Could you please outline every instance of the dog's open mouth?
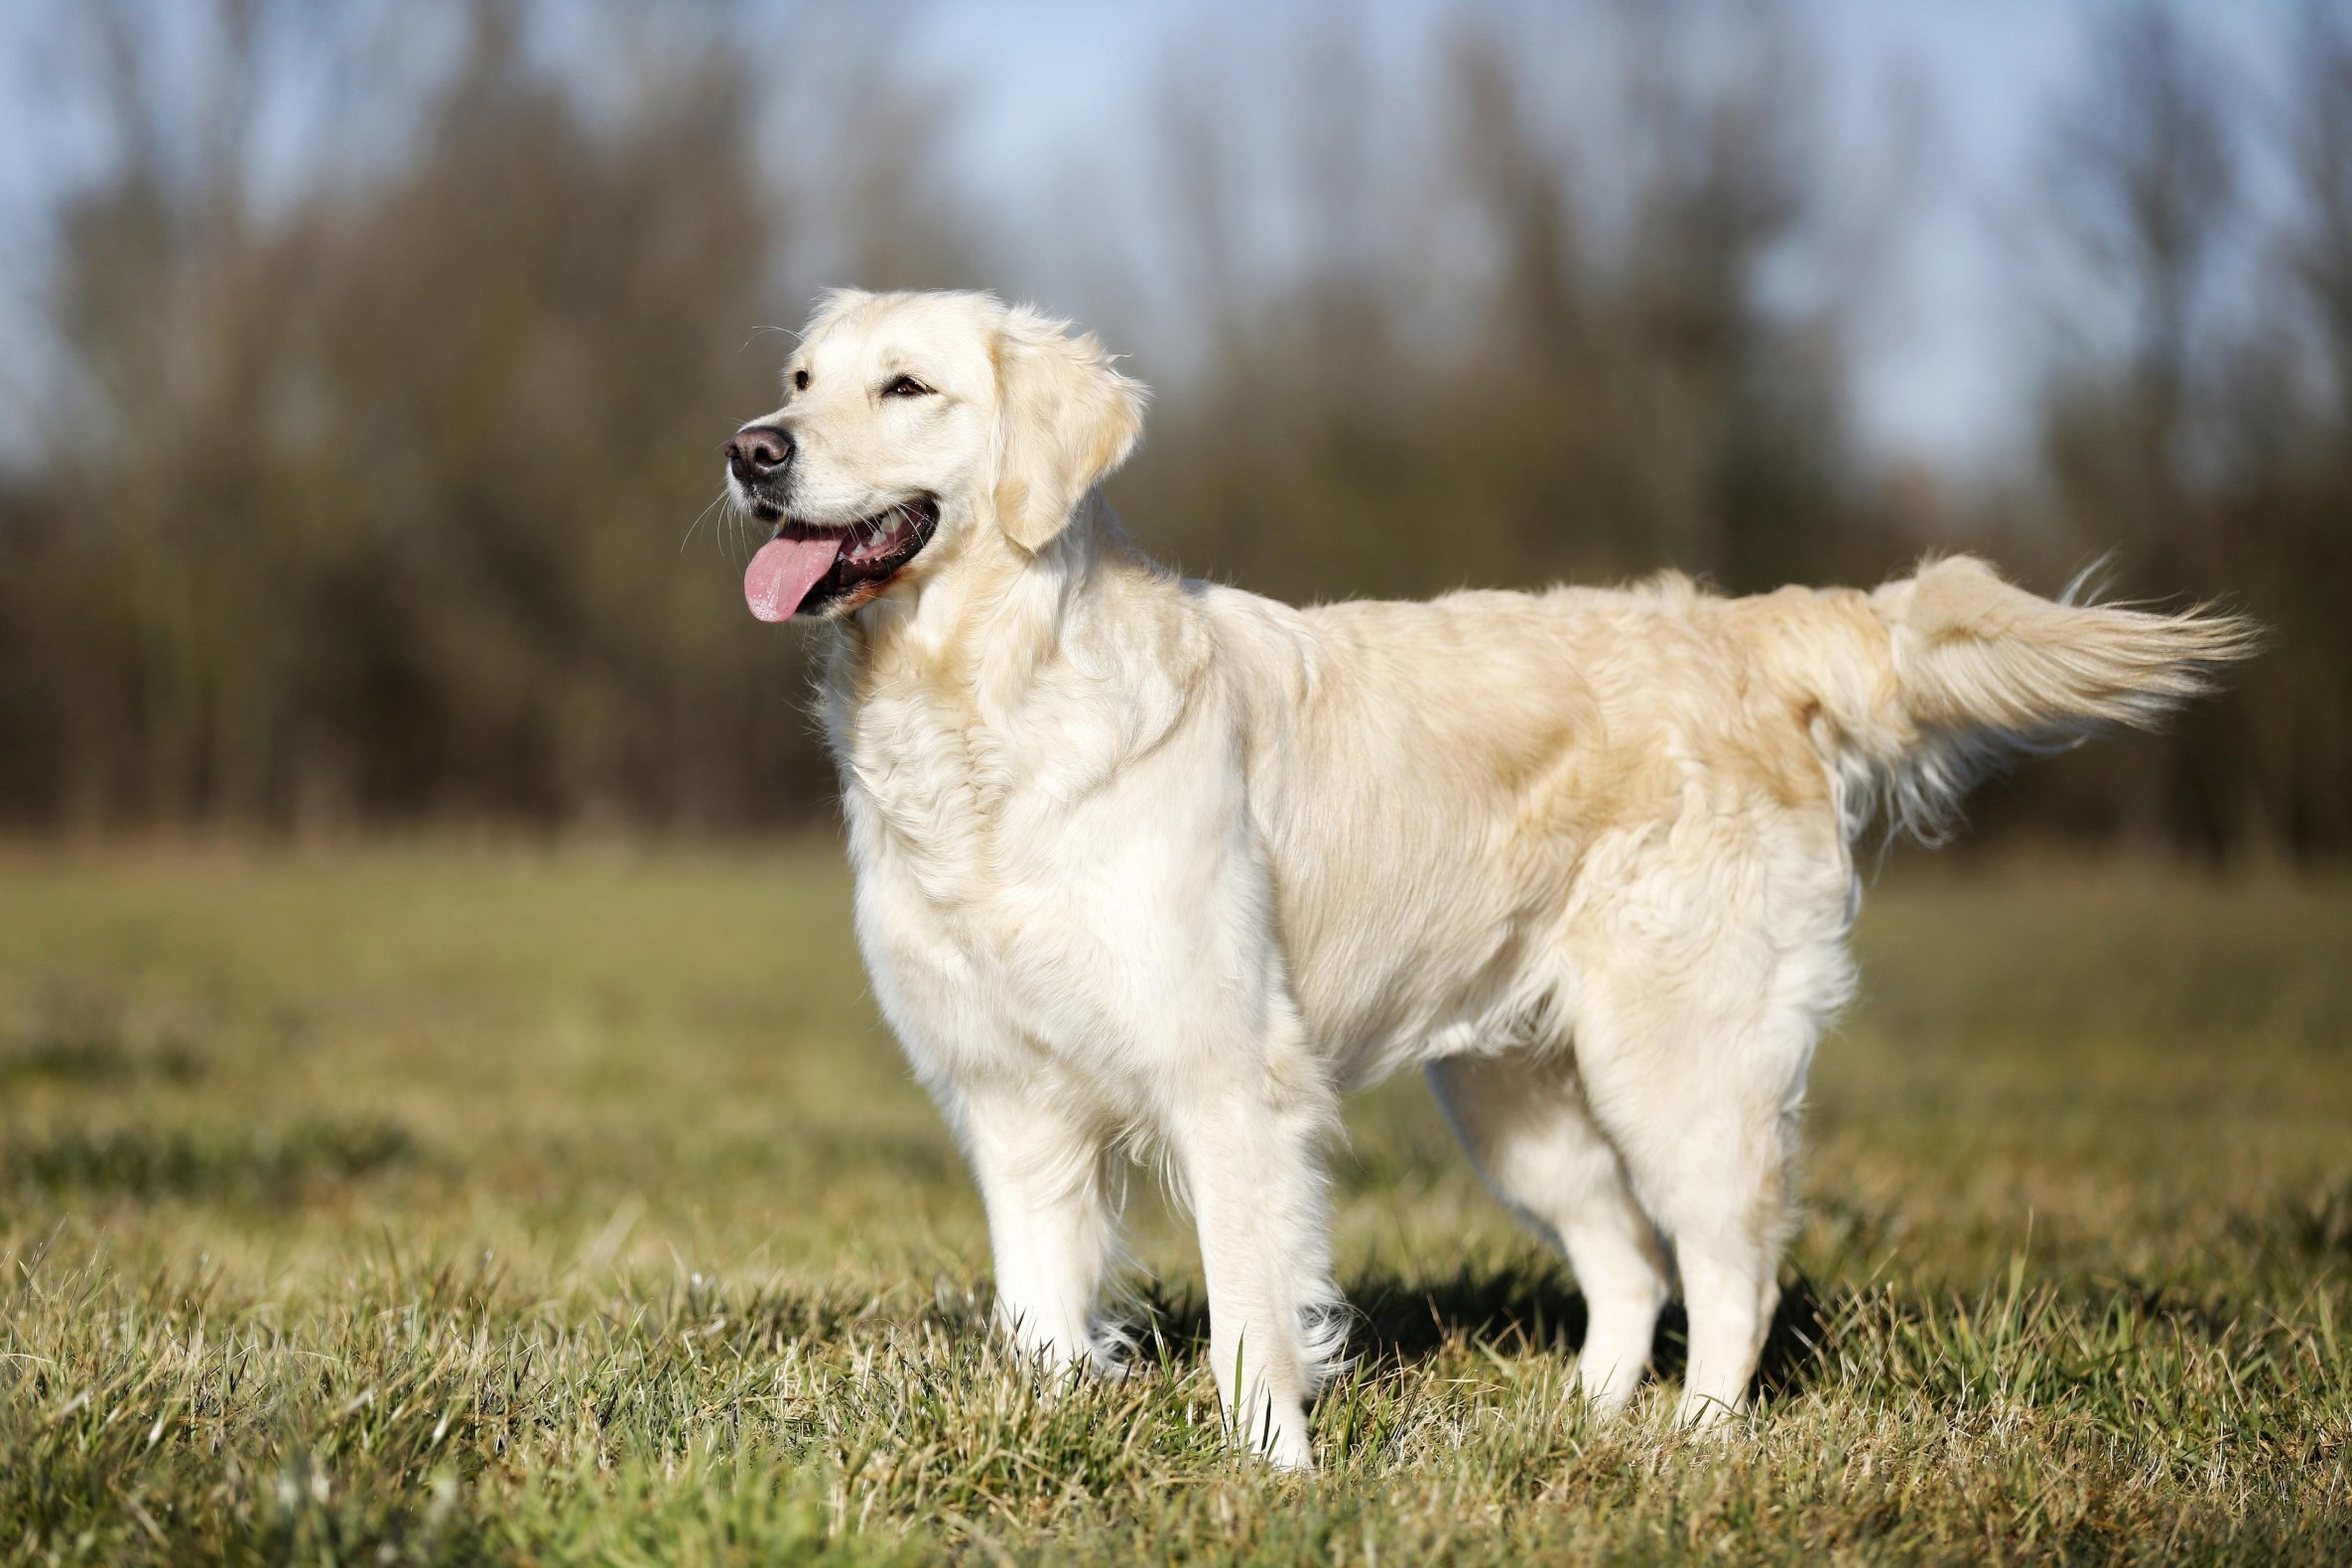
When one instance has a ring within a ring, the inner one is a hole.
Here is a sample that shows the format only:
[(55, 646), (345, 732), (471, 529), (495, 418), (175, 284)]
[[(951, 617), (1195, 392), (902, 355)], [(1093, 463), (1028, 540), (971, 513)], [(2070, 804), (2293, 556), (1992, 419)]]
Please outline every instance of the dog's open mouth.
[(770, 542), (758, 551), (745, 571), (744, 589), (747, 605), (758, 619), (774, 622), (838, 607), (854, 607), (874, 597), (929, 542), (940, 518), (937, 500), (925, 496), (846, 527), (824, 528), (784, 519)]

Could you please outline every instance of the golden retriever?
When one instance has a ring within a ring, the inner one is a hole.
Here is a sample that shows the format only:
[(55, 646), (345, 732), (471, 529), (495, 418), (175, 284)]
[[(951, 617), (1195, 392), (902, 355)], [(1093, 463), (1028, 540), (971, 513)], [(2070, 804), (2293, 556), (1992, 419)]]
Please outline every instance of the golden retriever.
[(828, 623), (822, 711), (845, 793), (859, 938), (881, 1007), (967, 1151), (986, 1206), (1002, 1332), (1042, 1363), (1111, 1365), (1098, 1305), (1117, 1227), (1111, 1163), (1145, 1144), (1164, 1154), (1197, 1220), (1212, 1311), (1210, 1362), (1238, 1441), (1288, 1466), (1312, 1463), (1305, 1401), (1346, 1338), (1328, 1258), (1322, 1150), (1341, 1094), (1418, 1064), (1494, 1193), (1565, 1251), (1590, 1307), (1578, 1380), (1597, 1411), (1624, 1407), (1645, 1370), (1657, 1314), (1678, 1275), (1691, 1326), (1679, 1417), (1703, 1424), (1741, 1406), (1775, 1305), (1795, 1121), (1816, 1037), (1851, 989), (1856, 839), (1875, 815), (1932, 832), (1990, 762), (2111, 722), (2150, 723), (2253, 645), (2243, 620), (2047, 601), (1959, 557), (1883, 587), (1719, 598), (1673, 576), (1631, 589), (1560, 588), (1297, 608), (1165, 571), (1129, 542), (1099, 488), (1138, 440), (1144, 397), (1090, 334), (982, 294), (829, 295), (785, 368), (786, 401), (728, 444), (733, 498), (776, 530), (744, 578), (755, 614)]

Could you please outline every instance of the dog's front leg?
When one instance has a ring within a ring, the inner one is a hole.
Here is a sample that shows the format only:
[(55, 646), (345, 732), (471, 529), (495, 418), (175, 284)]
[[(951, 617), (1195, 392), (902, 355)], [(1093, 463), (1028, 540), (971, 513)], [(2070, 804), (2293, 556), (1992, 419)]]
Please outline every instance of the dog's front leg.
[(1021, 1353), (1051, 1370), (1108, 1365), (1096, 1335), (1094, 1312), (1108, 1259), (1115, 1243), (1117, 1215), (1107, 1173), (1108, 1140), (1033, 1085), (1004, 1083), (963, 1088), (951, 1109), (982, 1193), (997, 1283), (996, 1316), (1000, 1329)]
[(1287, 1468), (1310, 1469), (1313, 1463), (1305, 1415), (1306, 1396), (1344, 1340), (1344, 1317), (1329, 1274), (1327, 1225), (1320, 1145), (1334, 1121), (1333, 1097), (1312, 1075), (1297, 1073), (1305, 1054), (1293, 1048), (1298, 1024), (1289, 1016), (1278, 1027), (1293, 1039), (1278, 1041), (1271, 1062), (1257, 1061), (1248, 1074), (1204, 1073), (1180, 1111), (1174, 1133), (1184, 1181), (1197, 1222), (1210, 1298), (1212, 1366), (1233, 1435), (1239, 1444)]

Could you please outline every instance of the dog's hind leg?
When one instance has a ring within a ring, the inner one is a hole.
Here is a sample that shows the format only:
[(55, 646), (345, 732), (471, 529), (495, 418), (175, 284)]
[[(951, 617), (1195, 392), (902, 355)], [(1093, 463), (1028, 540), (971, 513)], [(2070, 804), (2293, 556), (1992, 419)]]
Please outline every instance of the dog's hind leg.
[(961, 1090), (949, 1107), (978, 1179), (985, 1207), (997, 1284), (998, 1325), (1020, 1351), (1054, 1369), (1110, 1363), (1095, 1322), (1096, 1303), (1116, 1239), (1117, 1212), (1111, 1178), (1109, 1138), (1042, 1095), (1007, 1086)]
[(1467, 1056), (1434, 1061), (1426, 1068), (1429, 1084), (1487, 1186), (1525, 1223), (1564, 1249), (1586, 1301), (1589, 1321), (1577, 1369), (1582, 1391), (1598, 1414), (1616, 1413), (1632, 1398), (1648, 1362), (1656, 1319), (1670, 1287), (1667, 1259), (1655, 1228), (1636, 1202), (1617, 1153), (1593, 1118), (1569, 1055), (1522, 1049), (1499, 1057)]
[(1689, 1356), (1677, 1418), (1687, 1425), (1710, 1425), (1743, 1405), (1778, 1298), (1777, 1265), (1788, 1226), (1788, 1176), (1806, 1071), (1822, 1022), (1848, 990), (1842, 908), (1823, 897), (1816, 909), (1793, 897), (1779, 904), (1770, 923), (1737, 899), (1682, 900), (1680, 909), (1701, 911), (1675, 942), (1654, 947), (1619, 942), (1607, 963), (1587, 966), (1578, 1016), (1576, 1061), (1595, 1118), (1624, 1162), (1634, 1191), (1671, 1243), (1689, 1316)]

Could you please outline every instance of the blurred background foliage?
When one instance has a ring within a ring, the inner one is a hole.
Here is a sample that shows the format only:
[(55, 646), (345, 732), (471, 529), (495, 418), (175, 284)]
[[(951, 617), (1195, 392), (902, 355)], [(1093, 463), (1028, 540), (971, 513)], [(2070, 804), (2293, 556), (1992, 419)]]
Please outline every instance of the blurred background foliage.
[(988, 286), (1084, 317), (1159, 391), (1146, 447), (1111, 494), (1140, 539), (1187, 570), (1295, 599), (1619, 578), (1673, 566), (1742, 592), (1793, 580), (1871, 583), (1932, 550), (1981, 549), (2044, 591), (2111, 550), (2115, 593), (2227, 598), (2273, 625), (2272, 652), (2173, 732), (2039, 764), (1980, 803), (1981, 843), (2081, 841), (2205, 859), (2343, 860), (2352, 840), (2352, 17), (2323, 2), (2297, 12), (2278, 82), (2259, 88), (2220, 68), (2190, 10), (2086, 7), (2082, 77), (2041, 128), (2034, 207), (2015, 219), (2019, 297), (2055, 271), (2099, 311), (2052, 326), (2050, 353), (2015, 389), (2035, 438), (1996, 471), (1953, 472), (1865, 451), (1853, 432), (1855, 318), (1933, 166), (1893, 97), (1875, 146), (1842, 145), (1821, 113), (1819, 20), (1802, 7), (1690, 4), (1446, 9), (1410, 71), (1377, 59), (1346, 8), (1306, 11), (1274, 28), (1173, 27), (1151, 87), (1149, 169), (1109, 178), (1083, 155), (1033, 174), (1062, 220), (1013, 217), (959, 186), (945, 153), (965, 131), (953, 82), (906, 64), (922, 10), (811, 6), (57, 0), (35, 26), (45, 102), (95, 153), (59, 193), (39, 264), (40, 364), (8, 379), (16, 438), (0, 447), (0, 823), (18, 832), (215, 831), (306, 834), (433, 823), (703, 835), (785, 825), (827, 813), (833, 786), (802, 703), (807, 638), (745, 617), (734, 579), (751, 541), (712, 500), (726, 432), (773, 403), (779, 338), (823, 286)]

